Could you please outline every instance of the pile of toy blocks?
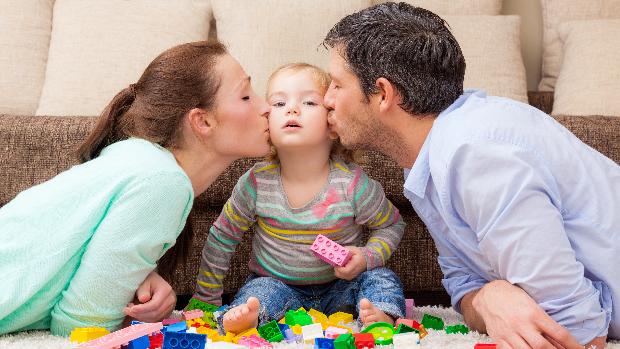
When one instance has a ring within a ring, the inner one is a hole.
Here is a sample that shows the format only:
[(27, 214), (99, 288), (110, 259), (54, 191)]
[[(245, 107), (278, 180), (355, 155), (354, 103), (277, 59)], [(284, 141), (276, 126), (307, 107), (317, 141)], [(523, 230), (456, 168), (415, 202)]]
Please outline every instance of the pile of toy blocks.
[[(353, 314), (338, 312), (328, 316), (314, 309), (289, 310), (279, 322), (274, 321), (238, 334), (229, 333), (221, 334), (218, 330), (215, 319), (223, 309), (207, 303), (192, 299), (182, 314), (183, 319), (167, 319), (159, 323), (150, 324), (135, 322), (131, 326), (112, 333), (100, 328), (76, 328), (71, 335), (71, 341), (81, 343), (76, 348), (83, 349), (105, 349), (125, 346), (129, 349), (175, 349), (179, 348), (204, 349), (208, 342), (227, 342), (226, 348), (273, 348), (272, 343), (281, 342), (314, 344), (315, 349), (370, 349), (376, 346), (390, 346), (396, 349), (414, 348), (419, 346), (420, 340), (428, 334), (427, 329), (444, 330), (448, 333), (468, 333), (468, 329), (463, 324), (445, 327), (442, 319), (427, 314), (423, 316), (422, 323), (409, 319), (398, 319), (395, 325), (381, 322), (372, 324), (358, 333), (353, 333), (354, 323)], [(408, 301), (407, 305), (412, 306), (413, 302)]]

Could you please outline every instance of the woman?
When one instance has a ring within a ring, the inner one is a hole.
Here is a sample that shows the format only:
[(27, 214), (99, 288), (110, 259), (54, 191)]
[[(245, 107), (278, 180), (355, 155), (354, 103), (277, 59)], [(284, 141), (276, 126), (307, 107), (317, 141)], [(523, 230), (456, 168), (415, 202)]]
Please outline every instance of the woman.
[(67, 336), (74, 327), (100, 326), (115, 330), (124, 321), (123, 309), (132, 299), (141, 281), (158, 280), (153, 272), (157, 262), (176, 241), (184, 226), (195, 196), (200, 195), (235, 159), (262, 156), (269, 153), (267, 115), (270, 107), (251, 89), (249, 78), (235, 59), (230, 56), (223, 45), (217, 42), (196, 42), (177, 46), (161, 54), (147, 68), (138, 81), (116, 95), (103, 112), (94, 130), (78, 151), (82, 163), (48, 181), (24, 191), (0, 210), (0, 279), (4, 281), (0, 293), (0, 334), (29, 329), (51, 329), (52, 334)]

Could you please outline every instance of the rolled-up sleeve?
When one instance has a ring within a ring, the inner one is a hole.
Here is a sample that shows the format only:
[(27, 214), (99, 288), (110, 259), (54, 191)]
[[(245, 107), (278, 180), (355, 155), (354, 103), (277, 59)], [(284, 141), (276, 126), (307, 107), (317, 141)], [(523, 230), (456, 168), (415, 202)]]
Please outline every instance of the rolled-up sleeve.
[[(448, 198), (457, 213), (477, 236), (480, 252), (498, 278), (506, 280), (522, 288), (556, 321), (565, 327), (583, 344), (597, 337), (606, 335), (611, 317), (611, 306), (610, 293), (601, 282), (594, 283), (584, 275), (584, 266), (576, 258), (575, 251), (565, 231), (560, 198), (554, 181), (543, 161), (532, 151), (510, 144), (497, 143), (489, 144), (482, 141), (461, 145), (450, 160), (447, 183), (451, 183)], [(460, 265), (456, 259), (444, 257), (444, 262), (439, 257), (446, 276), (444, 284), (454, 299), (466, 293), (478, 281), (466, 270), (460, 270)]]

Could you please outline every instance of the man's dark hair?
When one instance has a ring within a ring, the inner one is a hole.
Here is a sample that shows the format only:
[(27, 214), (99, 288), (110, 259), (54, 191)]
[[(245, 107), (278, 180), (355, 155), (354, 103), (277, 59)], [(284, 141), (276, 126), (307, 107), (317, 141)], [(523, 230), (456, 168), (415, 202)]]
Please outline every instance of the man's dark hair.
[(345, 17), (331, 29), (324, 40), (323, 45), (338, 50), (347, 63), (348, 67), (360, 80), (361, 88), (367, 99), (370, 95), (379, 92), (375, 84), (378, 78), (383, 77), (390, 81), (396, 88), (402, 99), (401, 108), (413, 115), (440, 113), (455, 101), (463, 92), (465, 61), (459, 45), (443, 19), (430, 11), (404, 3), (395, 3), (389, 2), (370, 7)]

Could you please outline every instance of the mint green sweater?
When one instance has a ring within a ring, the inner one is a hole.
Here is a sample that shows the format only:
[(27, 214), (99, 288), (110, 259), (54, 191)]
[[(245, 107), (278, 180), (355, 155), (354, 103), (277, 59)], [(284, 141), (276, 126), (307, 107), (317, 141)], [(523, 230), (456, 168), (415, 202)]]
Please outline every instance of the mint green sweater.
[(189, 179), (168, 150), (145, 140), (135, 138), (115, 143), (105, 148), (99, 157), (83, 164), (75, 166), (48, 181), (24, 191), (0, 210), (0, 334), (30, 329), (51, 329), (52, 334), (67, 336), (73, 328), (99, 326), (117, 330), (123, 319), (122, 308), (133, 299), (137, 287), (156, 266), (157, 260), (174, 244), (184, 225), (193, 203), (193, 189)]

